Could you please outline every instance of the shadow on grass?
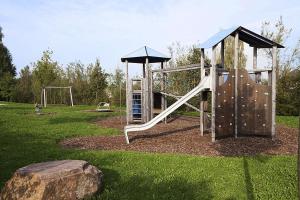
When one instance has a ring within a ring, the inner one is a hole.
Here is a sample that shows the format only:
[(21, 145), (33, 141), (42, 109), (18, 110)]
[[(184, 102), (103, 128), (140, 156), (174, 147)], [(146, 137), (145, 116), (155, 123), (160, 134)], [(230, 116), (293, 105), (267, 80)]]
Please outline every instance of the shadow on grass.
[(142, 200), (152, 199), (181, 200), (185, 199), (189, 200), (196, 199), (212, 199), (213, 197), (211, 190), (209, 186), (209, 182), (204, 180), (194, 181), (189, 181), (182, 177), (173, 177), (167, 180), (166, 181), (166, 177), (162, 178), (158, 176), (144, 175), (134, 175), (127, 177), (122, 177), (116, 172), (112, 170), (107, 169), (103, 169), (104, 174), (104, 183), (105, 187), (103, 193), (96, 197), (91, 199), (124, 199), (137, 200), (144, 199)]

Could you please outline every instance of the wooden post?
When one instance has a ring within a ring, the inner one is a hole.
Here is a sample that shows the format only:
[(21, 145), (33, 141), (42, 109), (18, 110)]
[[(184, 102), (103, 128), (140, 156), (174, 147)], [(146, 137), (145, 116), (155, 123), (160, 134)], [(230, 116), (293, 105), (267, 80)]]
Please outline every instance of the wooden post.
[(150, 82), (149, 80), (150, 84), (149, 90), (150, 96), (150, 120), (152, 120), (154, 116), (153, 115), (154, 104), (153, 97), (153, 74), (151, 69), (149, 69), (149, 78)]
[(145, 68), (145, 63), (143, 63), (143, 77), (144, 79), (146, 75)]
[(146, 58), (146, 62), (145, 66), (146, 64), (145, 75), (145, 92), (144, 90), (145, 94), (145, 110), (146, 122), (148, 122), (150, 117), (149, 114), (150, 109), (149, 108), (149, 60), (150, 59)]
[[(165, 91), (164, 82), (164, 75), (163, 71), (164, 67), (164, 63), (162, 62), (161, 61), (161, 66), (160, 81), (160, 88), (161, 92), (167, 92)], [(161, 96), (161, 112), (163, 112), (165, 108), (165, 96), (163, 93)]]
[(72, 91), (72, 87), (69, 88), (70, 94), (71, 105), (73, 108), (73, 100)]
[(234, 110), (235, 128), (234, 134), (235, 132), (235, 138), (237, 138), (238, 130), (238, 100), (237, 102), (238, 94), (238, 63), (239, 39), (239, 34), (238, 31), (235, 35), (234, 50), (234, 61), (235, 79), (234, 102), (235, 103)]
[(221, 62), (222, 68), (225, 68), (225, 53), (224, 40), (222, 40), (221, 43)]
[(257, 69), (257, 47), (253, 47), (253, 69)]
[(276, 115), (276, 78), (277, 60), (277, 46), (273, 46), (272, 53), (272, 124), (271, 131), (272, 139), (276, 138), (275, 137), (275, 127), (276, 123), (275, 119)]
[(45, 87), (43, 90), (44, 94), (44, 106), (46, 109), (47, 104), (46, 91)]
[(129, 122), (129, 113), (130, 115), (129, 110), (129, 86), (128, 88), (129, 84), (128, 69), (128, 62), (127, 60), (125, 61), (126, 67), (125, 75), (126, 77), (126, 121), (128, 126)]
[[(166, 87), (167, 77), (167, 73), (162, 73), (163, 77), (163, 89), (166, 93)], [(163, 105), (164, 105), (163, 109), (166, 110), (167, 108), (167, 100), (166, 96), (163, 96), (163, 103), (164, 101)], [(167, 66), (167, 61), (164, 61), (163, 65), (163, 69), (165, 69)], [(166, 125), (167, 121), (167, 117), (164, 118), (164, 122)]]
[(216, 97), (216, 81), (217, 77), (216, 70), (216, 47), (218, 46), (213, 46), (212, 51), (212, 61), (211, 59), (212, 66), (211, 73), (212, 83), (211, 87), (212, 86), (211, 90), (212, 90), (212, 100), (211, 119), (211, 128), (212, 142), (215, 142), (215, 119)]
[(43, 88), (41, 91), (41, 106), (43, 106)]
[[(203, 136), (204, 134), (204, 105), (203, 92), (200, 92), (200, 135)], [(204, 65), (205, 54), (204, 49), (201, 49), (201, 64), (200, 62), (201, 68), (200, 67), (201, 76), (200, 78), (202, 81), (205, 76), (205, 72)]]

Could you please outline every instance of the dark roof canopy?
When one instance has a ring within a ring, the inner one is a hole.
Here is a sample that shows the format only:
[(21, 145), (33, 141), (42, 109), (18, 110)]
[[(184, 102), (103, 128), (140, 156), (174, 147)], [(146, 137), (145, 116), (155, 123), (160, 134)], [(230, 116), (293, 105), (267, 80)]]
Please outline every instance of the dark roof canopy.
[(121, 58), (121, 61), (124, 62), (127, 60), (130, 63), (146, 63), (146, 58), (148, 58), (149, 63), (156, 63), (161, 62), (168, 61), (172, 58), (166, 56), (159, 52), (153, 49), (146, 46), (144, 46), (127, 55)]
[(237, 26), (239, 27), (234, 27), (229, 29), (223, 30), (217, 33), (203, 43), (199, 45), (199, 48), (208, 49), (206, 48), (211, 48), (229, 36), (234, 36), (238, 31), (239, 35), (239, 39), (244, 42), (249, 44), (250, 46), (260, 48), (273, 48), (271, 47), (276, 46), (279, 48), (283, 48), (285, 47), (281, 45), (264, 37), (245, 28), (241, 26)]

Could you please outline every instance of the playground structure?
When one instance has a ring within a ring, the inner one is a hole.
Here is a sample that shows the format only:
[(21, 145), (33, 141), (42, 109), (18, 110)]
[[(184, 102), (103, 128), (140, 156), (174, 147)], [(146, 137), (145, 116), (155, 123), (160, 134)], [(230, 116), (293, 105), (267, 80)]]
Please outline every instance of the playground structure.
[(69, 90), (70, 98), (70, 105), (73, 107), (74, 106), (73, 101), (72, 90), (72, 86), (61, 87), (53, 86), (45, 86), (47, 87), (43, 87), (41, 93), (41, 105), (45, 107), (47, 107), (47, 89), (51, 90), (52, 89), (60, 89), (61, 92), (61, 89), (65, 89)]
[[(201, 63), (173, 68), (166, 68), (167, 63), (170, 59), (162, 54), (146, 46), (141, 48), (126, 56), (121, 58), (121, 61), (126, 63), (126, 114), (127, 124), (124, 128), (124, 132), (126, 141), (129, 145), (128, 133), (131, 132), (147, 130), (161, 121), (165, 121), (166, 117), (184, 104), (191, 106), (186, 102), (200, 93), (201, 100), (199, 105), (200, 117), (200, 128), (199, 133), (203, 136), (205, 129), (210, 130), (212, 141), (226, 137), (253, 136), (275, 137), (275, 117), (276, 95), (276, 68), (277, 48), (284, 48), (284, 47), (243, 27), (239, 26), (219, 32), (199, 46), (201, 53)], [(178, 71), (191, 70), (193, 69), (199, 69), (201, 73), (198, 85), (184, 96), (180, 97), (170, 94), (165, 91), (166, 82), (168, 73)], [(248, 44), (253, 48), (253, 69), (248, 71), (245, 66), (239, 66), (239, 40)], [(257, 48), (272, 48), (272, 68), (257, 69)], [(161, 97), (161, 110), (159, 114), (154, 117), (154, 108), (155, 102), (153, 90), (153, 73), (160, 73)], [(228, 37), (234, 37), (234, 62), (233, 66), (226, 66), (230, 70), (225, 70), (225, 57), (224, 40)], [(143, 65), (143, 78), (129, 80), (128, 71), (128, 63), (138, 63)], [(211, 66), (204, 66), (205, 49), (212, 49)], [(208, 101), (208, 93), (211, 92), (211, 121), (209, 125), (207, 119)], [(178, 99), (175, 103), (167, 107), (166, 95), (172, 96)], [(161, 69), (155, 70), (151, 70), (150, 63), (161, 63)], [(266, 84), (261, 81), (263, 72), (267, 73), (268, 80)], [(217, 48), (220, 47), (220, 51), (221, 63), (217, 63)], [(131, 124), (138, 122), (143, 124)]]

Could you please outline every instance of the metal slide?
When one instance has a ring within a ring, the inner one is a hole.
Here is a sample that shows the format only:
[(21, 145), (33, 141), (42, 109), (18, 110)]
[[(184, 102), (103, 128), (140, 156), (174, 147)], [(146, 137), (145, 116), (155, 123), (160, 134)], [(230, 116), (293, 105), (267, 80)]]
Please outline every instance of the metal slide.
[(144, 124), (132, 125), (128, 125), (124, 127), (124, 131), (127, 144), (129, 144), (128, 133), (129, 132), (141, 131), (149, 129), (161, 121), (166, 117), (173, 112), (182, 105), (184, 104), (190, 99), (196, 95), (200, 92), (205, 89), (210, 89), (211, 84), (211, 80), (210, 76), (206, 76), (208, 77), (204, 77), (197, 86), (185, 95), (183, 96), (165, 110), (148, 122)]

